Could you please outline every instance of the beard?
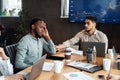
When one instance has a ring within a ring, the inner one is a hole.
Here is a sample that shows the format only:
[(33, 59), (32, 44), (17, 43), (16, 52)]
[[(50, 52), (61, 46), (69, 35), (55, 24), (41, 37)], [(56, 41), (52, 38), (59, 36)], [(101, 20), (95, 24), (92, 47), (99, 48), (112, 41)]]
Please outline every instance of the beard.
[(92, 28), (89, 29), (85, 28), (85, 30), (88, 34), (92, 29)]
[(41, 36), (37, 31), (35, 28), (34, 33), (35, 31), (35, 35), (37, 38), (41, 38)]
[(91, 31), (89, 30), (84, 30), (88, 33)]
[(85, 30), (88, 34), (91, 30), (92, 29), (87, 30), (86, 28)]

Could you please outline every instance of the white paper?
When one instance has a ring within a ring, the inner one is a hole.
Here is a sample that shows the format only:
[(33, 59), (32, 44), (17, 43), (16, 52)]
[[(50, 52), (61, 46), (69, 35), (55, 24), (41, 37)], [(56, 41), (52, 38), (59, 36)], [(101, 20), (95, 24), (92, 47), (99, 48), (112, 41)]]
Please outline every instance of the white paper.
[(72, 72), (63, 74), (68, 80), (96, 80), (94, 79), (90, 76), (89, 76), (82, 72)]
[(51, 71), (54, 65), (54, 63), (50, 62), (44, 62), (44, 64), (42, 70), (45, 71)]
[(74, 61), (67, 64), (68, 65), (75, 67), (79, 67), (89, 69), (95, 66), (97, 65), (95, 65), (82, 62), (78, 62)]
[(83, 51), (79, 50), (76, 50), (70, 47), (67, 48), (69, 51), (70, 49), (72, 54), (83, 55)]

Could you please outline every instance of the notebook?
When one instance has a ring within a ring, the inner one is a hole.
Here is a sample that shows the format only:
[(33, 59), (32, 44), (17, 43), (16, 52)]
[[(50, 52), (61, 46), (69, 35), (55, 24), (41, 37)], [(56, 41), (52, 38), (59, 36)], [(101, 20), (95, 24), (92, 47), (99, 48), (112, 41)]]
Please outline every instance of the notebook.
[(82, 70), (93, 73), (94, 72), (98, 71), (104, 68), (101, 66), (96, 65), (88, 63), (82, 62), (74, 61), (69, 63), (66, 65), (72, 67)]
[(83, 51), (83, 55), (85, 55), (85, 53), (88, 48), (93, 48), (95, 45), (97, 53), (97, 57), (105, 57), (105, 43), (97, 42), (81, 42), (80, 50), (81, 48)]
[(41, 57), (40, 60), (39, 60), (34, 64), (33, 64), (31, 72), (26, 75), (26, 80), (35, 80), (39, 75), (40, 77), (41, 71), (42, 73), (42, 68), (47, 55), (45, 55)]

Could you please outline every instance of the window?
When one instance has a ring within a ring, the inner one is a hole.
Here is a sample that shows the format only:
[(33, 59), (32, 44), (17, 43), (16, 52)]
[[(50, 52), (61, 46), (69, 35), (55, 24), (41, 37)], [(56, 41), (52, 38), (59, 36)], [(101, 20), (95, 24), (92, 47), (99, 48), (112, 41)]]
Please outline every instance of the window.
[(0, 3), (1, 7), (0, 11), (1, 9), (0, 13), (1, 11), (1, 16), (19, 16), (19, 12), (21, 11), (22, 7), (21, 8), (22, 4), (22, 0), (1, 0), (1, 5)]
[(68, 18), (69, 16), (69, 0), (61, 0), (61, 18)]

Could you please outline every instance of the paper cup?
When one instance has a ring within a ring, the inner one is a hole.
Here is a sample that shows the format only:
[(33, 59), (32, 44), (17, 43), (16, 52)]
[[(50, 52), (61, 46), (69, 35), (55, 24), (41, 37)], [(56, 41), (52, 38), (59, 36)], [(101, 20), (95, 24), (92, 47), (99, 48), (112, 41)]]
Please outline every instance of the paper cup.
[(109, 59), (103, 59), (103, 66), (104, 70), (109, 71), (111, 66), (111, 60)]
[(58, 60), (54, 61), (54, 72), (57, 73), (61, 73), (63, 66), (63, 62), (61, 61), (56, 61)]

